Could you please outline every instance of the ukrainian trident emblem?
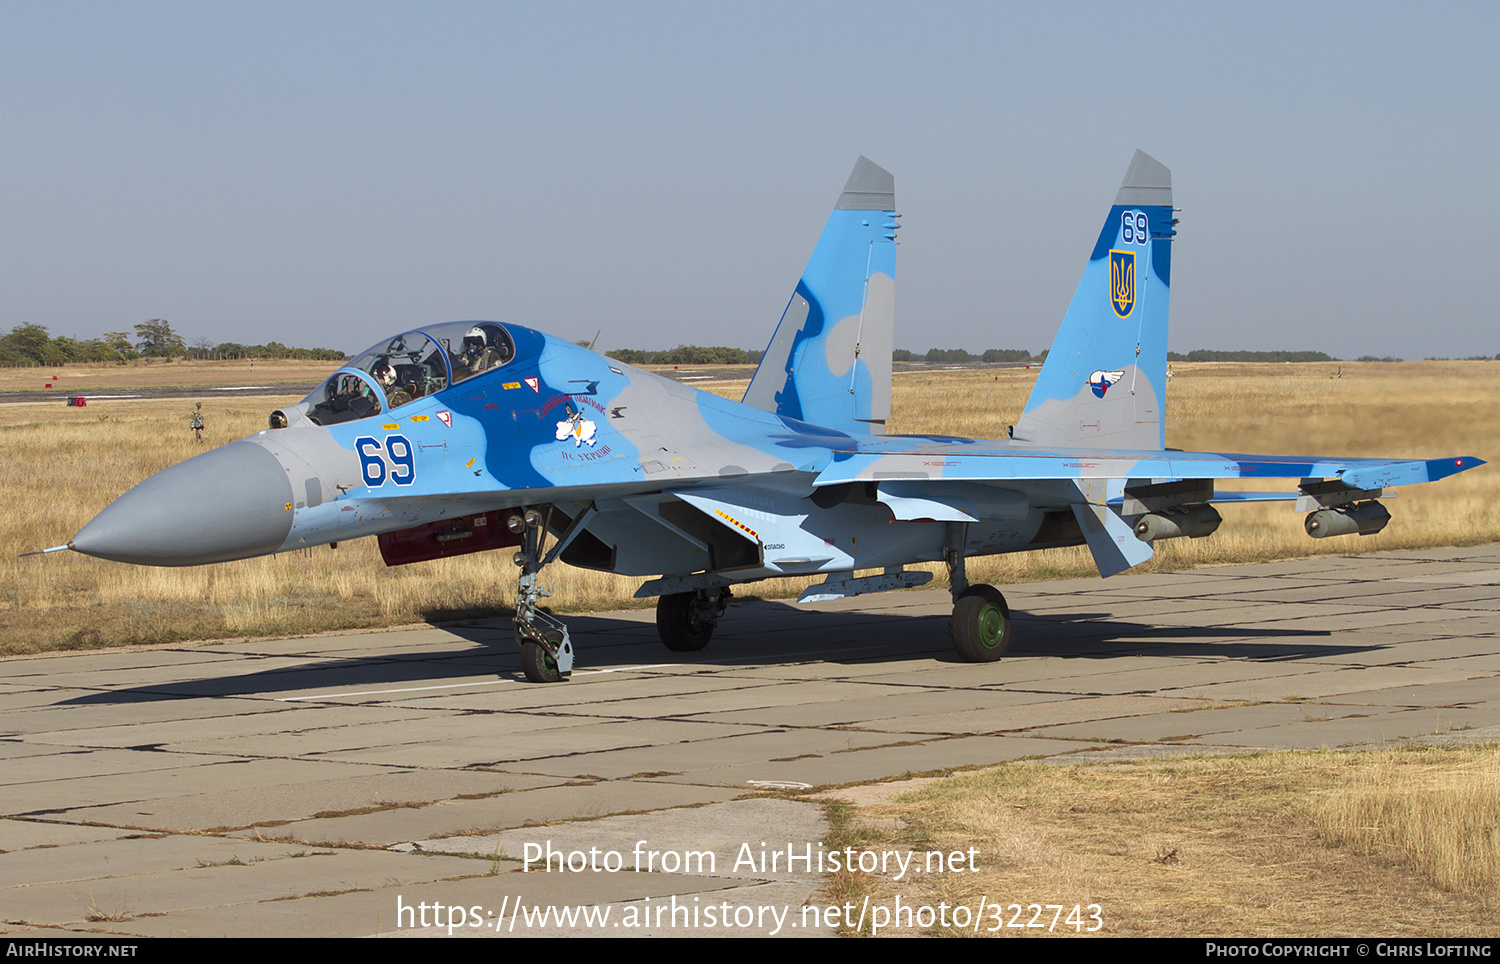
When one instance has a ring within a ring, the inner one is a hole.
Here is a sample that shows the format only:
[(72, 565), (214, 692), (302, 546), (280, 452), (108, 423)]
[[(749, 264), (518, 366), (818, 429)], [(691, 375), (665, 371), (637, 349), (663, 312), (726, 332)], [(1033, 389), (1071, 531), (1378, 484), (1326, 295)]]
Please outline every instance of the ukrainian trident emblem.
[(1122, 318), (1128, 317), (1132, 311), (1135, 298), (1135, 272), (1136, 260), (1134, 251), (1110, 250), (1110, 282), (1111, 302), (1116, 315)]

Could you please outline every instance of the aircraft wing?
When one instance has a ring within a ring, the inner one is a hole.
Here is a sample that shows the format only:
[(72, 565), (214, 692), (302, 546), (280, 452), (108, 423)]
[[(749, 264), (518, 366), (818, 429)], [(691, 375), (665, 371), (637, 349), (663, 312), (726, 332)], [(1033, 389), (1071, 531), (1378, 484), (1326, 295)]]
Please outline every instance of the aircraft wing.
[[(1161, 451), (1037, 450), (998, 442), (918, 444), (911, 451), (869, 451), (870, 443), (860, 440), (816, 476), (815, 486), (833, 493), (857, 483), (875, 484), (875, 499), (889, 507), (895, 520), (972, 522), (984, 514), (985, 492), (1024, 491), (1034, 505), (1071, 514), (1103, 577), (1120, 572), (1151, 559), (1153, 538), (1210, 534), (1220, 521), (1208, 502), (1295, 499), (1299, 510), (1310, 510), (1309, 535), (1380, 531), (1389, 516), (1373, 499), (1388, 487), (1434, 481), (1484, 463), (1471, 457), (1437, 459), (1317, 458)], [(1229, 479), (1298, 479), (1295, 493), (1216, 493), (1213, 481)]]
[(1109, 450), (1033, 451), (950, 443), (921, 445), (911, 452), (851, 452), (818, 474), (814, 485), (824, 486), (855, 482), (950, 479), (977, 482), (1090, 479), (1338, 479), (1351, 488), (1374, 489), (1435, 481), (1485, 463), (1474, 457), (1432, 459), (1336, 458), (1180, 452), (1125, 452)]

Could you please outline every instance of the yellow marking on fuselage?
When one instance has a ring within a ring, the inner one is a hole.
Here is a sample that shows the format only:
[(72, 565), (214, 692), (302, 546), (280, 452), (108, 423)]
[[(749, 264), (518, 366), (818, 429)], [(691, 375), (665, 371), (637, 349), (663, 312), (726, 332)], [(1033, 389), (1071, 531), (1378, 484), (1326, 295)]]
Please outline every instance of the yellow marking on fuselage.
[(745, 525), (721, 510), (715, 510), (717, 514), (748, 534), (758, 542), (760, 541), (757, 533)]

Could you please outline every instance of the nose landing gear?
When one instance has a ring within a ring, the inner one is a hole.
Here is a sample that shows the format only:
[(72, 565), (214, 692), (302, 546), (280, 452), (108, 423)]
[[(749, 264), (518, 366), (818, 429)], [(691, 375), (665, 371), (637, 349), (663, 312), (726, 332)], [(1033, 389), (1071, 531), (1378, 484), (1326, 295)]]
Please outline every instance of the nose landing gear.
[(506, 522), (511, 533), (522, 536), (522, 549), (514, 555), (515, 564), (521, 568), (514, 621), (515, 637), (521, 649), (523, 671), (530, 682), (550, 683), (568, 680), (573, 667), (573, 648), (565, 623), (540, 610), (540, 601), (551, 595), (538, 581), (539, 570), (551, 559), (542, 556), (546, 532), (545, 518), (536, 509), (528, 509), (522, 514), (512, 514)]

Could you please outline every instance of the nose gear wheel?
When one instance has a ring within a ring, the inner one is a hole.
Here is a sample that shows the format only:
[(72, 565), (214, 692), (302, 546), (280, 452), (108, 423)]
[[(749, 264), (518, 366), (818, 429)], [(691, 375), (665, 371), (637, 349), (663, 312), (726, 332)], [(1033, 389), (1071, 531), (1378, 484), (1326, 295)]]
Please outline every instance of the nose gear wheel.
[(573, 649), (566, 624), (540, 609), (541, 600), (551, 595), (538, 581), (539, 570), (551, 559), (542, 555), (547, 529), (546, 518), (534, 508), (509, 516), (507, 525), (511, 532), (522, 537), (522, 547), (513, 559), (521, 570), (513, 623), (516, 638), (521, 650), (523, 672), (530, 682), (551, 683), (569, 679), (573, 668)]

